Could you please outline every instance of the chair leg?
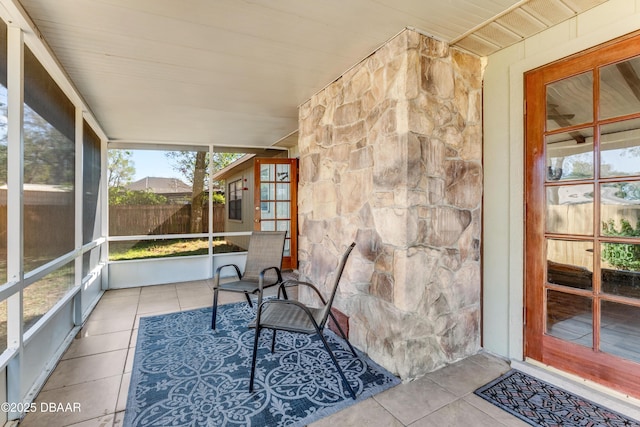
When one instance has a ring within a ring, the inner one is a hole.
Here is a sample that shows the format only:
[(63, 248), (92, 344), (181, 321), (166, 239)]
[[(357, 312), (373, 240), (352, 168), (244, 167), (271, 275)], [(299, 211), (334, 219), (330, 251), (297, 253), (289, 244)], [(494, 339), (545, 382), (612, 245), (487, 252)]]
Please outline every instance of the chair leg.
[(218, 301), (218, 292), (220, 291), (216, 288), (214, 291), (213, 305), (212, 320), (211, 329), (215, 330), (216, 328), (217, 307)]
[(272, 341), (271, 346), (271, 353), (274, 353), (276, 338), (276, 334), (277, 330), (275, 329), (273, 329)]
[(335, 356), (331, 350), (326, 340), (321, 331), (318, 331), (318, 334), (320, 337), (337, 370), (341, 377), (351, 396), (355, 401), (356, 397), (355, 392), (354, 392), (342, 370), (339, 365), (337, 360)]
[(250, 307), (253, 308), (253, 306), (250, 296), (247, 292), (244, 292), (244, 294)]
[(249, 392), (253, 392), (254, 381), (255, 375), (255, 371), (257, 356), (257, 352), (259, 337), (261, 331), (260, 327), (256, 325), (256, 329), (255, 334), (253, 350), (252, 361), (250, 380), (249, 387)]
[(329, 314), (333, 322), (336, 326), (342, 337), (346, 342), (349, 346), (350, 350), (355, 357), (359, 357), (358, 356), (354, 348), (349, 341), (346, 336), (346, 335), (337, 320), (334, 316), (330, 310)]

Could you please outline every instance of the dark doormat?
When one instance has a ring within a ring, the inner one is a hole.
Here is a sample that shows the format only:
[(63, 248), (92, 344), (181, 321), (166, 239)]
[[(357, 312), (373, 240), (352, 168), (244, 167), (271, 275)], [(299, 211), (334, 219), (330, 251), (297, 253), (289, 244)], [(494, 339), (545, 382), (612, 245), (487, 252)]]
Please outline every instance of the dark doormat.
[(635, 426), (640, 427), (640, 422), (627, 417), (588, 400), (568, 392), (541, 380), (516, 370), (511, 370), (500, 377), (476, 390), (475, 394), (533, 426)]

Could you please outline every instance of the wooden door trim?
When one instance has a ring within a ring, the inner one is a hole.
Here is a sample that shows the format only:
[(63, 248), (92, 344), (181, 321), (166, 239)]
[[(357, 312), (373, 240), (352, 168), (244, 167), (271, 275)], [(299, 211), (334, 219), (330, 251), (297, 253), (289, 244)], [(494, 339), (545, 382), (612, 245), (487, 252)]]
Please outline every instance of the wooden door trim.
[(260, 165), (265, 163), (268, 164), (288, 164), (292, 167), (290, 169), (291, 175), (290, 180), (291, 184), (290, 191), (291, 202), (290, 223), (290, 255), (289, 260), (283, 259), (282, 269), (296, 269), (298, 261), (297, 257), (298, 253), (297, 248), (298, 229), (297, 224), (297, 200), (298, 178), (298, 158), (254, 158), (254, 222), (253, 226), (254, 230), (260, 230), (260, 211), (255, 208), (259, 206), (261, 198), (260, 189)]
[[(545, 334), (544, 328), (546, 316), (545, 292), (546, 274), (546, 238), (550, 235), (545, 233), (545, 194), (546, 172), (545, 144), (546, 102), (545, 85), (585, 72), (594, 70), (594, 88), (598, 89), (598, 68), (640, 55), (640, 31), (588, 50), (524, 74), (525, 85), (524, 98), (525, 147), (524, 162), (524, 269), (524, 356), (530, 358), (634, 396), (640, 396), (640, 363), (598, 351)], [(607, 121), (597, 119), (597, 97), (594, 95), (594, 116), (591, 122), (576, 126), (576, 128), (594, 127)], [(594, 303), (600, 300), (596, 277), (594, 283)], [(597, 242), (602, 239), (595, 227), (593, 241)], [(594, 333), (598, 334), (598, 324), (595, 318)], [(635, 113), (625, 118), (640, 117), (640, 113)], [(563, 127), (558, 133), (566, 132), (569, 127)], [(594, 211), (598, 209), (596, 196), (594, 203)], [(611, 121), (618, 121), (624, 118), (615, 117)], [(594, 144), (597, 150), (597, 132)], [(596, 316), (598, 308), (594, 307)]]

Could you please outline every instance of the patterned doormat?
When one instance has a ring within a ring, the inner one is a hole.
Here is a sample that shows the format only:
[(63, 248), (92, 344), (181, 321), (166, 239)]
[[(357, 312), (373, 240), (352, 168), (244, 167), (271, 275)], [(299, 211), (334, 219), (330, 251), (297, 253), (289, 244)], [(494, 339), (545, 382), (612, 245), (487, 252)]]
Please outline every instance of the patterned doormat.
[(526, 422), (534, 426), (561, 426), (565, 427), (578, 426), (629, 426), (640, 427), (640, 422), (631, 419), (623, 415), (556, 387), (550, 384), (516, 370), (511, 370), (502, 376), (476, 390), (475, 394)]
[(345, 343), (329, 330), (325, 334), (347, 378), (357, 395), (357, 400), (351, 399), (320, 340), (306, 335), (278, 332), (275, 354), (270, 352), (271, 332), (262, 332), (258, 355), (254, 393), (249, 393), (248, 388), (255, 330), (246, 327), (256, 314), (245, 302), (219, 306), (217, 332), (210, 330), (211, 308), (141, 318), (125, 415), (124, 426), (303, 426), (367, 398), (399, 383), (398, 379), (360, 353), (360, 358), (354, 358)]

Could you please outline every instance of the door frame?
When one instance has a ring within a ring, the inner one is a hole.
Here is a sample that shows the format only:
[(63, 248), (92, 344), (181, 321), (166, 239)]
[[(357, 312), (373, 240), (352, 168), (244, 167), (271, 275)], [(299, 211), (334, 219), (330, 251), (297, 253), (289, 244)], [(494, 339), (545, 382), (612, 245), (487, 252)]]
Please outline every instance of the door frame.
[(297, 198), (298, 176), (298, 158), (256, 158), (254, 162), (254, 192), (253, 229), (257, 231), (261, 230), (261, 211), (260, 207), (261, 201), (260, 182), (261, 184), (260, 173), (260, 166), (266, 164), (290, 164), (290, 215), (289, 219), (290, 223), (290, 232), (285, 239), (289, 241), (290, 252), (290, 256), (283, 256), (282, 265), (282, 270), (297, 269), (298, 265), (297, 240), (298, 236), (297, 217)]
[[(523, 346), (524, 356), (635, 396), (640, 396), (640, 364), (559, 339), (544, 333), (545, 312), (544, 283), (546, 279), (545, 226), (545, 193), (546, 161), (544, 149), (545, 97), (545, 84), (593, 69), (597, 65), (615, 62), (640, 55), (640, 33), (635, 33), (592, 48), (525, 73), (524, 78), (524, 135), (525, 146), (524, 161), (524, 315)], [(598, 112), (594, 104), (594, 116)]]

